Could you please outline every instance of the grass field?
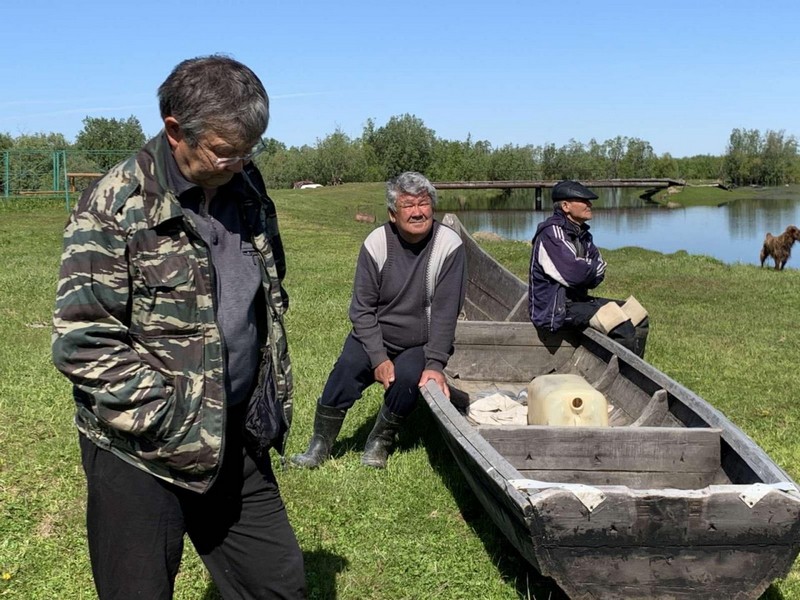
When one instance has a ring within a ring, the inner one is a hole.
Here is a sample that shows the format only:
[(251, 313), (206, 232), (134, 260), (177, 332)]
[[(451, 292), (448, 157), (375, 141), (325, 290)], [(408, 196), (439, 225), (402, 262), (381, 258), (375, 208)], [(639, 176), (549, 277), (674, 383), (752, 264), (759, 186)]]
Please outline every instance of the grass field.
[[(379, 472), (359, 466), (360, 452), (381, 401), (379, 390), (373, 386), (348, 416), (332, 460), (316, 472), (289, 469), (278, 474), (287, 508), (305, 556), (310, 599), (474, 599), (564, 598), (560, 591), (529, 568), (486, 518), (422, 410), (415, 412), (386, 471)], [(18, 600), (94, 598), (83, 528), (84, 482), (79, 462), (69, 385), (50, 365), (49, 330), (65, 212), (60, 201), (0, 202), (0, 529), (0, 597)], [(610, 266), (600, 294), (623, 297), (632, 291), (652, 313), (647, 360), (721, 409), (796, 479), (800, 478), (800, 410), (798, 398), (800, 343), (796, 323), (800, 308), (800, 270), (777, 272), (750, 266), (727, 266), (709, 258), (678, 253), (668, 256), (631, 247), (603, 253)], [(350, 326), (346, 316), (358, 247), (373, 226), (353, 221), (356, 210), (383, 218), (382, 185), (368, 184), (313, 190), (282, 190), (275, 193), (289, 267), (286, 285), (292, 298), (288, 326), (296, 382), (295, 415), (288, 451), (302, 451), (310, 434), (314, 404)], [(213, 600), (219, 596), (188, 543), (175, 598)], [(530, 248), (526, 243), (498, 242), (484, 246), (521, 276), (526, 272)], [(796, 567), (785, 581), (775, 582), (764, 598), (800, 599), (800, 568)]]

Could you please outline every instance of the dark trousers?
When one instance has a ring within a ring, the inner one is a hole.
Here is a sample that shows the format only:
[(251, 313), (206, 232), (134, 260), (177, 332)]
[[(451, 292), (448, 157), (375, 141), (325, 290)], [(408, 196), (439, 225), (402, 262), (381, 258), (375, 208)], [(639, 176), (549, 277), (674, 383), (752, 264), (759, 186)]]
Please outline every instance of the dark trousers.
[[(347, 410), (361, 397), (364, 390), (370, 385), (375, 383), (374, 372), (368, 356), (363, 347), (351, 334), (346, 338), (343, 349), (328, 378), (320, 400), (321, 405)], [(384, 403), (393, 414), (404, 417), (410, 414), (415, 407), (419, 394), (419, 381), (425, 366), (425, 359), (423, 345), (404, 350), (398, 354), (388, 356), (394, 364), (395, 374), (395, 382), (384, 392)]]
[(241, 444), (241, 435), (229, 435), (220, 474), (210, 490), (202, 495), (169, 484), (129, 464), (80, 435), (82, 459), (88, 486), (87, 525), (89, 548), (95, 584), (100, 600), (137, 598), (152, 600), (171, 599), (182, 553), (184, 534), (188, 534), (224, 599), (295, 599), (306, 598), (303, 557), (290, 524), (269, 461), (258, 466)]
[[(567, 301), (564, 328), (584, 329), (589, 326), (590, 320), (601, 307), (610, 302), (614, 302), (622, 306), (624, 301), (591, 297), (585, 301)], [(609, 332), (607, 336), (643, 358), (646, 341), (649, 330), (649, 320), (647, 316), (639, 325), (635, 326), (629, 321), (624, 322)]]

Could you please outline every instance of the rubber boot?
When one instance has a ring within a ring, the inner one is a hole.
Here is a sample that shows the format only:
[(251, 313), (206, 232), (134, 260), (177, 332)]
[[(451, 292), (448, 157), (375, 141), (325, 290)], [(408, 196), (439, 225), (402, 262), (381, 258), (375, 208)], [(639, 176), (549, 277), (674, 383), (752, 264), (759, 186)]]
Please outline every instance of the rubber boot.
[(322, 405), (318, 403), (316, 409), (314, 421), (314, 431), (307, 450), (304, 454), (296, 454), (289, 458), (293, 465), (303, 468), (315, 469), (330, 457), (332, 447), (341, 429), (347, 411)]
[(631, 323), (629, 319), (608, 332), (607, 336), (632, 352), (636, 353), (636, 328)]
[(646, 344), (649, 331), (649, 319), (645, 318), (640, 324), (635, 327), (634, 347), (633, 352), (641, 358), (644, 358)]
[(382, 405), (374, 426), (367, 439), (361, 461), (363, 465), (381, 469), (386, 468), (388, 457), (392, 450), (396, 435), (406, 418), (391, 413), (386, 405)]

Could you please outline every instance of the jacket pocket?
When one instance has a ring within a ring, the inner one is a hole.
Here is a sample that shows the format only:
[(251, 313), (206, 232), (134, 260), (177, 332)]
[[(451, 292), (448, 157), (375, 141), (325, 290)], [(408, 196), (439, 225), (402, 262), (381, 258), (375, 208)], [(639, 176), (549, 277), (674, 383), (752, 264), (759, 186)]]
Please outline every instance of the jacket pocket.
[(195, 277), (195, 272), (188, 256), (177, 254), (163, 256), (155, 255), (139, 255), (134, 264), (131, 318), (131, 332), (141, 336), (151, 337), (170, 336), (195, 332), (200, 328)]
[(272, 363), (267, 350), (259, 374), (258, 383), (248, 403), (245, 420), (245, 443), (261, 460), (266, 457), (270, 448), (275, 446), (279, 453), (283, 453), (283, 435), (287, 428), (282, 406), (278, 398)]

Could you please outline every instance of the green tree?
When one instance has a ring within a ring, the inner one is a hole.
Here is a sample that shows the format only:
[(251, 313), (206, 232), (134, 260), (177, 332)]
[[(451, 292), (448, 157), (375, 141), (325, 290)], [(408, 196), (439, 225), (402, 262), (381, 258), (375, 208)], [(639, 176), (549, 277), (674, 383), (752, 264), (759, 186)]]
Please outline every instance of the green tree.
[(291, 188), (294, 182), (313, 179), (314, 173), (315, 149), (305, 145), (301, 147), (280, 148), (273, 154), (259, 156), (256, 161), (264, 177), (268, 187), (275, 188)]
[(521, 147), (508, 144), (494, 150), (489, 159), (489, 168), (487, 180), (496, 180), (535, 179), (539, 176), (538, 167), (535, 161), (533, 148), (529, 146)]
[(57, 152), (67, 149), (69, 145), (63, 134), (42, 132), (33, 134), (23, 134), (15, 138), (12, 150), (9, 154), (9, 185), (12, 192), (61, 189), (63, 183), (63, 173), (58, 174), (59, 162)]
[(542, 177), (547, 180), (551, 180), (562, 179), (561, 170), (559, 151), (553, 143), (548, 143), (543, 146), (540, 151), (541, 159), (541, 165)]
[(751, 130), (735, 128), (731, 133), (724, 161), (724, 174), (728, 180), (738, 185), (746, 185), (760, 182), (761, 160), (762, 138), (758, 129)]
[(287, 147), (284, 143), (270, 137), (271, 138), (264, 138), (262, 142), (264, 149), (262, 153), (266, 157), (273, 156), (279, 152), (286, 151)]
[(609, 177), (608, 171), (609, 171), (607, 152), (607, 145), (599, 143), (596, 139), (592, 138), (587, 145), (586, 154), (586, 159), (588, 164), (592, 179), (603, 179)]
[(715, 180), (723, 178), (723, 157), (711, 155), (693, 155), (695, 156), (685, 157), (679, 159), (675, 159), (677, 164), (677, 177), (683, 179), (710, 179)]
[(638, 178), (651, 177), (654, 170), (655, 154), (649, 142), (636, 138), (625, 138), (626, 142), (625, 151), (619, 166), (619, 176), (623, 178)]
[(347, 182), (362, 181), (367, 168), (366, 161), (362, 151), (360, 142), (353, 142), (338, 126), (334, 133), (330, 134), (325, 138), (317, 143), (313, 166), (313, 179), (318, 182), (330, 185), (334, 185)]
[(768, 130), (763, 139), (760, 184), (775, 186), (793, 181), (792, 172), (794, 163), (797, 159), (797, 142), (793, 135), (786, 138), (784, 130), (776, 131)]
[(121, 119), (87, 116), (83, 121), (84, 127), (76, 137), (75, 148), (79, 150), (102, 171), (107, 170), (131, 152), (142, 146), (146, 140), (139, 119), (132, 115), (126, 119)]
[(467, 146), (464, 142), (436, 139), (433, 144), (431, 155), (431, 161), (426, 174), (432, 181), (452, 181), (467, 180), (469, 171)]
[(606, 149), (607, 165), (607, 178), (618, 178), (622, 177), (621, 173), (621, 163), (625, 153), (625, 149), (627, 145), (627, 138), (622, 136), (618, 136), (613, 139), (604, 141), (604, 145)]
[(563, 171), (561, 175), (563, 178), (576, 179), (588, 179), (594, 176), (591, 164), (590, 157), (583, 144), (574, 139), (570, 139), (566, 146), (560, 149), (561, 158), (559, 162), (561, 163)]
[(678, 162), (671, 154), (667, 152), (655, 158), (653, 162), (653, 168), (652, 177), (678, 179), (679, 177), (679, 171)]
[(435, 140), (435, 132), (425, 126), (422, 120), (411, 114), (391, 117), (385, 126), (375, 129), (372, 120), (368, 121), (362, 137), (363, 143), (370, 147), (379, 164), (383, 169), (383, 178), (391, 178), (404, 171), (412, 170), (426, 173), (431, 163), (433, 148)]

